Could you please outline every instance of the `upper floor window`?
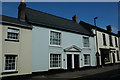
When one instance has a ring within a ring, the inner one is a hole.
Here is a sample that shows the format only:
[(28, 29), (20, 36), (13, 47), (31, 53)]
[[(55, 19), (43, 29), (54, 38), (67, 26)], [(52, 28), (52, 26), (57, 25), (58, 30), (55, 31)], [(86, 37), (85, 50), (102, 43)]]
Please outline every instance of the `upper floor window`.
[(7, 35), (7, 39), (12, 40), (19, 40), (19, 29), (8, 28)]
[(83, 47), (89, 47), (89, 37), (83, 37)]
[(117, 38), (115, 36), (115, 43), (116, 47), (118, 47)]
[(61, 33), (60, 32), (52, 31), (50, 33), (50, 45), (61, 45)]
[(106, 37), (104, 33), (103, 36), (103, 45), (106, 45)]
[(109, 42), (110, 46), (113, 46), (112, 40), (112, 36), (110, 34), (109, 37)]

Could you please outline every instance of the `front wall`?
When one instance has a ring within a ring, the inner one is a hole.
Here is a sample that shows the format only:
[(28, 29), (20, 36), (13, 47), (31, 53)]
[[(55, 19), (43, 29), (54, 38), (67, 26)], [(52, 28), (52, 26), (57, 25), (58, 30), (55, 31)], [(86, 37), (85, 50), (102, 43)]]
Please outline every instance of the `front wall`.
[[(2, 71), (2, 25), (0, 23), (0, 74)], [(1, 78), (1, 73), (0, 76)]]
[[(4, 55), (7, 54), (12, 54), (10, 55), (14, 54), (17, 55), (17, 60), (18, 58), (17, 63), (17, 69), (18, 73), (14, 74), (12, 74), (2, 75), (5, 76), (17, 75), (26, 74), (31, 74), (31, 61), (32, 47), (31, 49), (32, 45), (32, 31), (28, 29), (20, 28), (13, 26), (3, 25), (3, 27), (2, 34), (3, 32), (2, 46), (3, 50), (2, 48), (3, 52), (2, 51), (3, 56), (2, 54), (3, 59), (2, 60), (4, 59)], [(9, 41), (5, 41), (5, 40), (7, 37), (7, 31), (8, 27), (12, 28), (19, 29), (20, 33), (18, 34), (20, 35), (19, 38), (19, 42)], [(1, 62), (4, 64), (4, 62), (4, 61)], [(1, 70), (4, 71), (4, 67), (3, 69)], [(3, 67), (5, 66), (3, 65)]]
[[(66, 53), (65, 54), (64, 49), (73, 45), (75, 45), (83, 50), (78, 54), (80, 54), (80, 58), (83, 58), (83, 54), (90, 54), (91, 56), (91, 62), (90, 66), (95, 66), (96, 64), (95, 55), (94, 48), (95, 50), (94, 45), (94, 38), (92, 37), (90, 37), (90, 48), (83, 48), (83, 37), (84, 35), (77, 34), (63, 31), (55, 30), (56, 31), (61, 32), (62, 38), (62, 42), (61, 46), (58, 47), (49, 45), (49, 35), (51, 34), (49, 34), (51, 30), (52, 30), (54, 29), (50, 29), (41, 27), (33, 26), (33, 32), (32, 30), (33, 35), (32, 33), (33, 37), (33, 48), (32, 63), (33, 63), (32, 70), (33, 72), (42, 71), (48, 71), (50, 69), (49, 64), (50, 64), (49, 61), (49, 57), (50, 53), (62, 54), (62, 67), (60, 68), (65, 69), (67, 69), (67, 64), (66, 66), (67, 62), (66, 64), (67, 60)], [(80, 67), (83, 67), (84, 65), (82, 60), (80, 63), (81, 64)]]
[(40, 28), (36, 26), (37, 27), (33, 26), (32, 35), (32, 40), (33, 38), (32, 43), (33, 46), (32, 47), (33, 52), (32, 50), (32, 64), (33, 62), (32, 66), (32, 70), (33, 72), (42, 71), (47, 71), (49, 67), (48, 68), (49, 63), (48, 62), (49, 58), (48, 51), (49, 41), (49, 37), (48, 33), (49, 35), (49, 30), (48, 29)]
[[(115, 38), (116, 36), (111, 35), (112, 37), (113, 46), (111, 47), (109, 44), (109, 34), (102, 32), (98, 31), (97, 32), (98, 42), (99, 54), (100, 52), (100, 48), (109, 49), (109, 48), (113, 48), (117, 50), (119, 50), (119, 48), (115, 46)], [(103, 35), (102, 34), (104, 33), (106, 36), (106, 44), (108, 45), (104, 46), (103, 43)], [(117, 61), (117, 56), (115, 52), (115, 59), (117, 63), (120, 62), (120, 61)], [(112, 58), (112, 54), (110, 54), (110, 61), (113, 62)], [(118, 41), (118, 36), (117, 38), (117, 43)], [(100, 56), (100, 61), (101, 61), (101, 57)], [(118, 44), (118, 46), (119, 46), (119, 45)], [(100, 63), (101, 63), (101, 62), (100, 62)]]

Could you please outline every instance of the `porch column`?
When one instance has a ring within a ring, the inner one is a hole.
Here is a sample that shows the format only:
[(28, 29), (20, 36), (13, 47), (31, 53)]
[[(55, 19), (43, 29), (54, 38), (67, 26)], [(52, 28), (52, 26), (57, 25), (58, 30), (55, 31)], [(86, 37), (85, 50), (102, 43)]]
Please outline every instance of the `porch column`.
[(74, 54), (72, 54), (72, 69), (74, 69)]

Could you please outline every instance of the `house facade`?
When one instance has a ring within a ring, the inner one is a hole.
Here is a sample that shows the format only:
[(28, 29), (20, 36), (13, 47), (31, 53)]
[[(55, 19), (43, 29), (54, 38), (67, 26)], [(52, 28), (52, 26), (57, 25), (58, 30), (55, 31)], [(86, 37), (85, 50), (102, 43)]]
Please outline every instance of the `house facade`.
[(31, 74), (32, 66), (31, 68), (32, 62), (31, 64), (32, 59), (31, 61), (32, 49), (32, 29), (30, 25), (29, 25), (25, 22), (19, 20), (15, 18), (10, 17), (2, 15), (0, 15), (1, 19), (0, 24), (1, 25), (0, 28), (0, 40), (1, 38), (0, 43), (0, 77), (12, 76), (28, 74)]
[(96, 35), (95, 37), (95, 41), (96, 55), (98, 67), (100, 65), (104, 66), (106, 64), (111, 64), (120, 63), (120, 55), (119, 46), (118, 35), (111, 32), (112, 31), (112, 27), (110, 25), (106, 27), (108, 29), (106, 30), (105, 30), (96, 26), (91, 25), (82, 21), (79, 23), (84, 26), (84, 28), (85, 26), (87, 30), (88, 29)]
[(75, 69), (87, 66), (96, 66), (95, 50), (94, 43), (94, 35), (88, 31), (78, 23), (77, 22), (77, 16), (73, 16), (72, 19), (74, 20), (70, 20), (53, 15), (39, 11), (29, 8), (27, 8), (25, 2), (21, 2), (21, 3), (18, 8), (18, 17), (21, 19), (26, 20), (27, 23), (31, 24), (33, 28), (32, 31), (32, 72), (36, 72), (47, 71), (53, 69)]

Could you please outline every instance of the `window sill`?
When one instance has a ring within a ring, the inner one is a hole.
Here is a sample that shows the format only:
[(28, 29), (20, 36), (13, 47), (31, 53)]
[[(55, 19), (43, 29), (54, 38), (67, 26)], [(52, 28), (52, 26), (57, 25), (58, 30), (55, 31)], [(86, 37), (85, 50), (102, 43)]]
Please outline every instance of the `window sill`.
[(48, 45), (51, 47), (57, 47), (61, 48), (63, 46), (59, 45)]
[(2, 75), (7, 74), (11, 74), (18, 73), (18, 71), (12, 71), (8, 72), (3, 72), (1, 73)]
[(19, 42), (19, 40), (17, 40), (5, 39), (5, 41), (8, 41)]

